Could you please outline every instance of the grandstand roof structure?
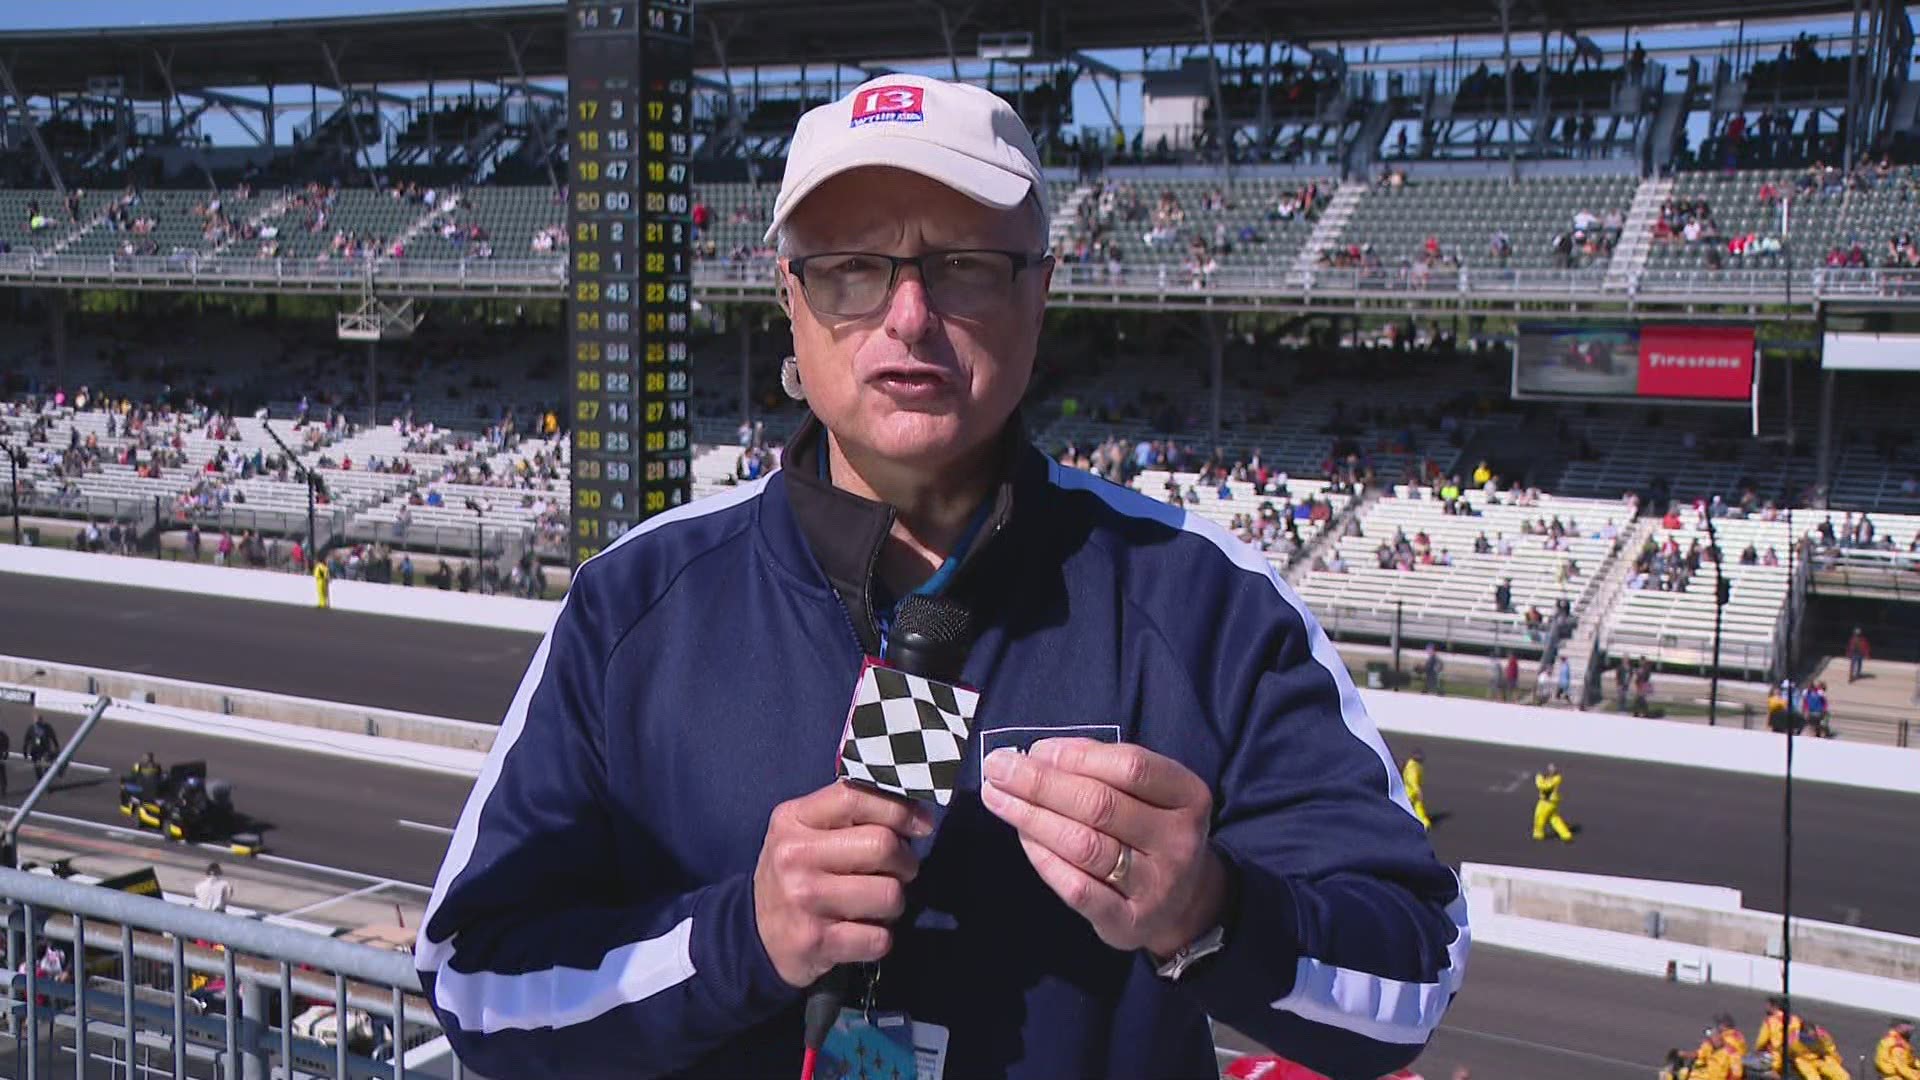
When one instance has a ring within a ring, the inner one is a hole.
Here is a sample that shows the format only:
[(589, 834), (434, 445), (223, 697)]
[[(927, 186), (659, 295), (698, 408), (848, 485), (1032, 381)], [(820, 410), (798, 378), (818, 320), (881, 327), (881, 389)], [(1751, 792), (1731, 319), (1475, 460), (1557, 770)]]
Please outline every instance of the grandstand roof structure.
[[(1044, 6), (1025, 0), (920, 0), (699, 0), (699, 66), (844, 62), (856, 66), (883, 61), (946, 57), (951, 50), (970, 57), (980, 33), (1031, 33), (1036, 61), (1088, 50), (1264, 39), (1310, 43), (1499, 31), (1501, 0), (1197, 0), (1169, 5), (1165, 0), (1055, 0)], [(564, 4), (550, 1), (476, 10), (122, 28), (0, 32), (0, 58), (23, 93), (70, 93), (85, 90), (91, 77), (120, 77), (129, 94), (166, 92), (155, 59), (163, 57), (178, 82), (199, 87), (400, 83), (437, 79), (497, 79), (559, 75), (564, 69)], [(1615, 0), (1605, 8), (1604, 26), (1644, 25), (1821, 14), (1849, 10), (1846, 0)], [(1514, 33), (1591, 29), (1601, 24), (1572, 0), (1513, 0), (1509, 19)]]

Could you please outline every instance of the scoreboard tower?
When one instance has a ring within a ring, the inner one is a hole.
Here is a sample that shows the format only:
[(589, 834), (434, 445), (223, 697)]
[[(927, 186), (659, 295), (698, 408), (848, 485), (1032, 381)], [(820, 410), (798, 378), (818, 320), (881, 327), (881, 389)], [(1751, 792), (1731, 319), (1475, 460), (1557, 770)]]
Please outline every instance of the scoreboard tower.
[(568, 7), (569, 189), (568, 210), (572, 521), (571, 564), (576, 567), (646, 518), (686, 502), (690, 496), (689, 354), (692, 229), (689, 165), (691, 144), (692, 0), (570, 0)]

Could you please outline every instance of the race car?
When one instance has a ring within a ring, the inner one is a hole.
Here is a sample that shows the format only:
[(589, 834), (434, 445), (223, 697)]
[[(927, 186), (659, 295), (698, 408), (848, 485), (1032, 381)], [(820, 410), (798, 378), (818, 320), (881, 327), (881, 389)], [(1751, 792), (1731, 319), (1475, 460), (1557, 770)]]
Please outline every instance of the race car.
[(120, 807), (122, 814), (133, 819), (140, 827), (156, 830), (169, 840), (192, 843), (214, 841), (225, 842), (235, 855), (249, 856), (259, 853), (261, 838), (233, 808), (231, 785), (219, 780), (208, 781), (205, 761), (180, 763), (163, 770), (147, 761), (122, 776), (120, 786)]

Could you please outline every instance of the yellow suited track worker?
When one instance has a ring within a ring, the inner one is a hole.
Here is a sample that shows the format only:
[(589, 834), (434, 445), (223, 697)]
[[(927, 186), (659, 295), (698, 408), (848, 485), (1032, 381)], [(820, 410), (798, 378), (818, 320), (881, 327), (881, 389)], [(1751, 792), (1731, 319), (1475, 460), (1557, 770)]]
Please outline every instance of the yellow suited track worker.
[(1696, 1051), (1688, 1076), (1688, 1080), (1732, 1080), (1724, 1042), (1718, 1030), (1710, 1028), (1705, 1031), (1702, 1042)]
[(1403, 765), (1402, 778), (1408, 800), (1414, 814), (1425, 828), (1431, 828), (1431, 821), (1424, 803), (1424, 757), (1422, 751), (1414, 750)]
[(1755, 1053), (1767, 1055), (1771, 1071), (1777, 1075), (1783, 1075), (1785, 1043), (1798, 1041), (1803, 1023), (1799, 1017), (1793, 1017), (1789, 1023), (1785, 1015), (1783, 999), (1774, 996), (1768, 1000), (1768, 1013), (1756, 1037), (1754, 1048)]
[(1573, 834), (1559, 811), (1562, 794), (1562, 775), (1555, 764), (1549, 763), (1543, 772), (1535, 776), (1538, 796), (1533, 819), (1532, 838), (1537, 841), (1544, 840), (1549, 826), (1562, 842), (1572, 842)]
[(1746, 1040), (1730, 1015), (1723, 1014), (1715, 1018), (1715, 1024), (1704, 1032), (1703, 1040), (1696, 1052), (1692, 1076), (1719, 1080), (1743, 1080), (1745, 1074)]
[(1789, 1058), (1800, 1080), (1851, 1080), (1835, 1043), (1825, 1028), (1815, 1023), (1805, 1023), (1798, 1039), (1788, 1041)]
[(1912, 1022), (1904, 1020), (1896, 1020), (1891, 1023), (1889, 1032), (1877, 1044), (1874, 1057), (1875, 1070), (1880, 1080), (1920, 1080), (1920, 1065), (1916, 1065), (1911, 1044)]
[(313, 566), (313, 576), (316, 588), (317, 606), (322, 609), (328, 609), (330, 605), (330, 572), (326, 564), (323, 560), (316, 559)]

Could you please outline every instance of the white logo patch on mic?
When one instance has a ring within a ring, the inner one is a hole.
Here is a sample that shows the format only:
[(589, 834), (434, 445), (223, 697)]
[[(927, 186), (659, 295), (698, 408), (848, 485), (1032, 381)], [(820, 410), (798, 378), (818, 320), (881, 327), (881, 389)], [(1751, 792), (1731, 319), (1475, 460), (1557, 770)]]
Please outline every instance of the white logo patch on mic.
[(844, 779), (907, 798), (948, 805), (956, 787), (964, 752), (980, 695), (975, 689), (905, 673), (868, 657), (858, 680), (840, 751), (838, 773)]

